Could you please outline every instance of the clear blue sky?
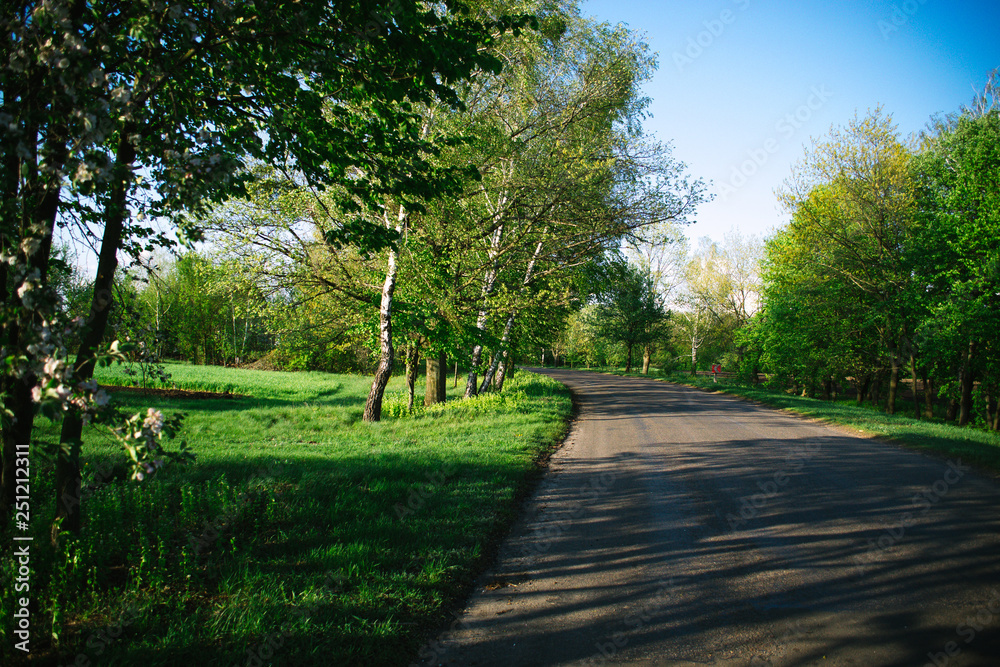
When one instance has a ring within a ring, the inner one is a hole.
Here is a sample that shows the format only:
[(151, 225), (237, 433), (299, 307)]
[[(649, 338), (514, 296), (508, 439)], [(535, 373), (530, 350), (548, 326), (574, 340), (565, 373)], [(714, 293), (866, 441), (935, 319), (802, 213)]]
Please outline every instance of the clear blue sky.
[(765, 234), (788, 219), (777, 206), (773, 192), (788, 175), (811, 138), (824, 136), (832, 126), (846, 123), (854, 114), (882, 104), (905, 135), (921, 130), (934, 113), (956, 111), (982, 87), (990, 70), (1000, 66), (1000, 2), (927, 0), (805, 1), (725, 0), (657, 2), (650, 0), (583, 0), (581, 13), (612, 23), (623, 23), (645, 35), (645, 40), (658, 55), (659, 69), (644, 91), (652, 100), (647, 129), (675, 146), (675, 156), (687, 163), (694, 175), (712, 181), (716, 200), (701, 207), (688, 233), (693, 240), (706, 235), (718, 241), (733, 227), (746, 234)]

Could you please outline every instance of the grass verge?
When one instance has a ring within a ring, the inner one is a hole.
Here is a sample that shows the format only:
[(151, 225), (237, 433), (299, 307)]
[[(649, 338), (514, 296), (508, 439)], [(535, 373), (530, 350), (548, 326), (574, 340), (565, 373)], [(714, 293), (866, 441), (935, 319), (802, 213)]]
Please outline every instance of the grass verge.
[[(152, 665), (197, 664), (256, 665), (405, 665), (468, 587), (518, 510), (518, 500), (538, 473), (538, 462), (562, 439), (571, 410), (570, 392), (550, 379), (521, 371), (508, 380), (503, 393), (449, 402), (407, 414), (402, 379), (394, 378), (387, 394), (384, 420), (374, 424), (360, 422), (369, 379), (316, 373), (285, 373), (171, 365), (172, 381), (179, 388), (233, 392), (246, 398), (186, 399), (119, 393), (114, 399), (134, 412), (148, 406), (187, 413), (183, 434), (199, 457), (192, 467), (168, 467), (141, 485), (126, 480), (125, 454), (95, 428), (85, 434), (84, 531), (57, 552), (48, 546), (49, 519), (54, 513), (51, 460), (32, 454), (31, 655), (14, 651), (12, 594), (0, 600), (3, 664)], [(3, 558), (0, 574), (7, 592), (17, 573), (15, 559)], [(58, 427), (38, 419), (38, 441), (55, 440)], [(109, 385), (123, 381), (107, 374), (97, 379)]]
[(625, 373), (623, 369), (605, 368), (593, 370), (624, 376), (632, 376), (667, 381), (743, 397), (787, 411), (834, 424), (845, 426), (865, 434), (893, 441), (914, 449), (947, 457), (960, 457), (962, 461), (994, 474), (1000, 473), (1000, 434), (976, 428), (961, 427), (937, 421), (918, 420), (900, 414), (891, 415), (871, 406), (856, 406), (853, 400), (833, 402), (792, 395), (762, 386), (750, 387), (721, 379), (716, 384), (707, 376), (692, 376), (685, 373), (672, 373), (666, 376), (652, 374), (645, 376), (637, 372)]

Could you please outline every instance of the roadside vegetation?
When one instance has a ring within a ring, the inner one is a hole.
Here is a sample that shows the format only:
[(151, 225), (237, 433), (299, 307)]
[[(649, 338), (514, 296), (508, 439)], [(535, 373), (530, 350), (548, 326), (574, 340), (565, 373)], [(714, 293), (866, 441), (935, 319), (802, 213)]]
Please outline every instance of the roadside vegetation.
[[(187, 390), (232, 392), (235, 398), (154, 398), (165, 412), (185, 412), (183, 435), (196, 444), (197, 461), (191, 466), (170, 466), (140, 484), (129, 479), (127, 461), (116, 441), (90, 426), (85, 433), (90, 444), (84, 455), (84, 528), (79, 537), (65, 536), (58, 549), (48, 546), (44, 523), (38, 521), (32, 575), (34, 641), (31, 664), (264, 664), (287, 665), (330, 664), (399, 665), (415, 657), (426, 634), (447, 618), (516, 512), (520, 498), (538, 473), (538, 463), (561, 438), (572, 406), (567, 389), (549, 379), (522, 371), (509, 378), (504, 392), (407, 411), (404, 381), (397, 376), (390, 382), (385, 418), (376, 424), (361, 421), (370, 380), (360, 376), (272, 372), (167, 364), (171, 385)], [(2, 600), (4, 665), (15, 659), (10, 631), (12, 597)], [(52, 498), (50, 463), (32, 469), (39, 500)], [(139, 409), (151, 396), (111, 392), (125, 410)], [(131, 379), (115, 365), (97, 375), (102, 384), (120, 384)], [(38, 420), (39, 441), (56, 440), (59, 430), (47, 420)], [(15, 576), (15, 561), (3, 559), (5, 589)], [(53, 516), (52, 500), (33, 509), (41, 517)], [(449, 390), (456, 399), (464, 386)]]

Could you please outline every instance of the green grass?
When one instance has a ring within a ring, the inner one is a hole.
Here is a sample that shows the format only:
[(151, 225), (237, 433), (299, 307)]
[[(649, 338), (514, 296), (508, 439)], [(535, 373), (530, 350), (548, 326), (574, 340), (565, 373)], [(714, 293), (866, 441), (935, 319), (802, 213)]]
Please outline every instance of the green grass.
[[(917, 420), (902, 414), (890, 415), (875, 407), (868, 405), (857, 406), (854, 401), (827, 401), (794, 395), (762, 386), (752, 387), (739, 384), (732, 380), (721, 379), (715, 384), (709, 376), (692, 376), (687, 373), (674, 372), (665, 377), (651, 372), (648, 377), (631, 371), (628, 376), (647, 377), (745, 397), (787, 411), (855, 429), (863, 433), (891, 440), (915, 449), (949, 457), (960, 457), (962, 461), (994, 473), (1000, 472), (1000, 433), (975, 428), (961, 427), (938, 421)], [(603, 368), (599, 371), (625, 376), (624, 369)], [(907, 411), (911, 406), (907, 402), (902, 409)]]
[[(152, 481), (127, 482), (124, 453), (95, 427), (85, 434), (85, 504), (83, 535), (55, 554), (47, 545), (48, 521), (53, 514), (52, 465), (38, 454), (33, 458), (32, 664), (72, 664), (79, 654), (100, 665), (255, 664), (250, 657), (274, 653), (263, 664), (286, 665), (336, 664), (405, 665), (486, 563), (491, 548), (516, 514), (518, 500), (538, 473), (537, 461), (562, 437), (571, 406), (568, 390), (550, 379), (522, 372), (509, 379), (503, 393), (449, 402), (406, 415), (403, 381), (395, 377), (387, 393), (385, 419), (376, 425), (360, 421), (369, 378), (318, 373), (288, 373), (171, 365), (172, 383), (181, 388), (230, 391), (248, 398), (183, 399), (119, 393), (117, 402), (136, 411), (148, 406), (187, 413), (183, 434), (199, 457), (191, 467), (166, 467)], [(12, 649), (10, 595), (2, 601), (3, 665), (19, 658)], [(41, 441), (56, 439), (58, 428), (39, 418), (36, 430)], [(113, 368), (98, 378), (104, 384), (122, 384)], [(4, 558), (0, 577), (13, 577), (14, 561)]]

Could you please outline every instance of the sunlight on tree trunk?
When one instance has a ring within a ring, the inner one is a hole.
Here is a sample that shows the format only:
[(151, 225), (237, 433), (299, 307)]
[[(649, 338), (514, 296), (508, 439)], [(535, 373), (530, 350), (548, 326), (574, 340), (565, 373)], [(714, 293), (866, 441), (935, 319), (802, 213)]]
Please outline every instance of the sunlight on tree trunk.
[[(363, 420), (367, 422), (376, 422), (381, 420), (382, 403), (385, 389), (391, 377), (394, 361), (394, 352), (392, 338), (392, 315), (393, 299), (398, 273), (398, 262), (397, 251), (391, 247), (388, 252), (387, 269), (382, 291), (379, 314), (379, 331), (380, 357), (363, 414)], [(407, 213), (404, 206), (399, 205), (395, 230), (400, 234), (406, 222)], [(389, 228), (389, 220), (385, 224)]]
[(424, 402), (425, 407), (436, 403), (445, 402), (446, 398), (447, 370), (447, 362), (446, 353), (442, 351), (435, 357), (428, 356), (426, 360), (426, 382)]

